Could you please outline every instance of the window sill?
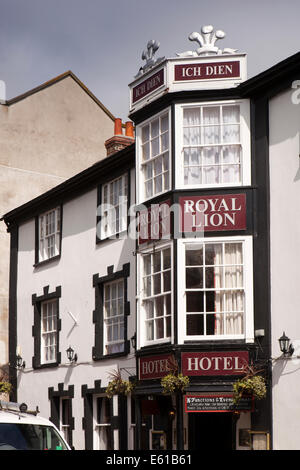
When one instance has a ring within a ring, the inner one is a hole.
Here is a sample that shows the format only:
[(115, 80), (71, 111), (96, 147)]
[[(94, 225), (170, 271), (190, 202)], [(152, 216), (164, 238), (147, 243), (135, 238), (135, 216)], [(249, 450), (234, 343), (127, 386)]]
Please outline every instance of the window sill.
[(128, 227), (126, 227), (126, 229), (122, 231), (115, 234), (110, 235), (104, 238), (99, 238), (96, 234), (96, 244), (99, 244), (106, 241), (110, 240), (114, 240), (127, 239), (128, 231)]
[(36, 365), (32, 368), (34, 368), (34, 370), (42, 369), (55, 368), (59, 367), (60, 363), (58, 361), (51, 363), (47, 363)]
[(125, 340), (124, 343), (124, 350), (125, 351), (116, 353), (108, 354), (103, 354), (98, 351), (95, 351), (93, 358), (94, 361), (100, 361), (113, 359), (115, 358), (127, 356), (130, 352), (130, 344), (128, 340)]
[(57, 255), (48, 259), (41, 261), (38, 262), (33, 265), (34, 269), (35, 268), (41, 267), (55, 261), (57, 261), (61, 258), (61, 254), (60, 254), (58, 255)]

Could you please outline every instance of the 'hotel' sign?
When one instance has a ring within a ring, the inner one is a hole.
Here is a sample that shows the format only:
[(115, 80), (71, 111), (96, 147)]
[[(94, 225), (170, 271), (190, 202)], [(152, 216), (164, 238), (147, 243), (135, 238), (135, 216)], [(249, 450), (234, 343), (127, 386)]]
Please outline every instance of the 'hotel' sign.
[(240, 65), (239, 61), (232, 61), (228, 62), (204, 63), (184, 64), (175, 65), (175, 81), (202, 80), (232, 78), (240, 78)]
[(249, 363), (249, 355), (247, 351), (229, 351), (227, 352), (220, 352), (182, 353), (181, 357), (182, 363), (182, 374), (189, 376), (199, 376), (203, 375), (207, 376), (226, 375), (236, 375), (243, 374), (245, 366)]

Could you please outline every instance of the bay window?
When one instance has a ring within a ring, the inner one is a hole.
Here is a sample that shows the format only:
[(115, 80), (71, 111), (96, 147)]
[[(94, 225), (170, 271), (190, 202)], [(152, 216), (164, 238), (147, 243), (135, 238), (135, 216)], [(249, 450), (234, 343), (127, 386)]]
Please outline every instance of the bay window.
[(171, 338), (172, 302), (172, 273), (171, 250), (171, 245), (162, 248), (143, 253), (141, 256), (140, 276), (141, 288), (141, 325), (142, 333), (141, 335), (143, 344), (148, 344), (154, 342), (163, 342)]
[(195, 240), (180, 242), (180, 257), (181, 261), (179, 268), (183, 275), (183, 286), (179, 288), (179, 311), (184, 313), (182, 320), (184, 325), (182, 334), (185, 339), (197, 339), (248, 338), (253, 336), (252, 275), (252, 241), (250, 236), (243, 239), (211, 239), (203, 241)]
[(177, 106), (176, 122), (179, 127), (176, 132), (177, 140), (176, 146), (182, 154), (177, 157), (177, 186), (182, 187), (234, 186), (250, 184), (250, 142), (248, 102), (243, 101), (239, 102), (228, 102), (208, 104)]
[(169, 190), (171, 186), (170, 177), (171, 179), (170, 162), (170, 122), (169, 111), (165, 111), (159, 115), (140, 125), (137, 129), (138, 155), (138, 160), (139, 164), (137, 174), (139, 193), (139, 202), (143, 201)]

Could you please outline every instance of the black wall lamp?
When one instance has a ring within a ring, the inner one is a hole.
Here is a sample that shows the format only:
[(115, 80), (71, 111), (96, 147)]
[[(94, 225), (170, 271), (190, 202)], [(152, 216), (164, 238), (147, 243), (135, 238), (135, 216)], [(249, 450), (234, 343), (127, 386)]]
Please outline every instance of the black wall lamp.
[(294, 349), (291, 343), (290, 342), (290, 338), (288, 338), (285, 334), (285, 332), (283, 332), (283, 335), (279, 338), (278, 342), (279, 340), (280, 349), (284, 356), (285, 357), (289, 357), (293, 355)]
[(74, 351), (74, 350), (70, 345), (69, 347), (66, 351), (67, 355), (67, 357), (70, 363), (74, 363), (74, 362), (76, 363), (78, 358), (77, 355)]
[(24, 369), (26, 365), (25, 362), (24, 360), (23, 362), (23, 358), (19, 355), (21, 354), (17, 354), (16, 359), (16, 368), (19, 369)]
[(131, 344), (133, 349), (136, 350), (136, 332), (131, 338)]

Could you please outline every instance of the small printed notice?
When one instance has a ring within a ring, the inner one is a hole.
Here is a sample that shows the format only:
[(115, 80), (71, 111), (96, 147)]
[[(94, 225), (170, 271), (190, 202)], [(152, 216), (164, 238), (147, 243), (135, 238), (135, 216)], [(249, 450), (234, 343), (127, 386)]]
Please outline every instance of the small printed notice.
[(233, 395), (202, 395), (200, 396), (185, 396), (185, 412), (222, 412), (245, 411), (251, 411), (253, 406), (253, 401), (251, 397), (242, 397), (236, 405), (233, 401)]

